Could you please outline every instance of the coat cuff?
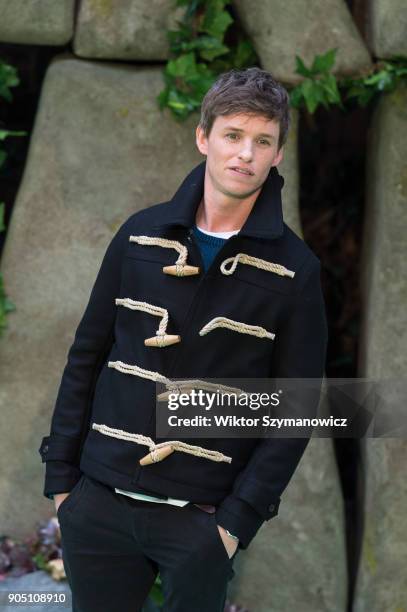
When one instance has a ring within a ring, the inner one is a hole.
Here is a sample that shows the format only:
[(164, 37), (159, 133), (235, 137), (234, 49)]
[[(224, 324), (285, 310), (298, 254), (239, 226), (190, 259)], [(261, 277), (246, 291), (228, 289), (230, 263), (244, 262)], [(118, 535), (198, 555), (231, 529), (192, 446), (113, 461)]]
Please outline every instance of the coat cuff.
[(47, 462), (43, 495), (49, 499), (53, 499), (53, 495), (60, 493), (70, 492), (78, 481), (80, 480), (82, 473), (78, 467), (61, 461), (53, 461), (48, 463)]
[(73, 463), (77, 461), (79, 455), (80, 443), (81, 442), (80, 438), (72, 437), (60, 434), (53, 433), (44, 437), (38, 450), (42, 458), (42, 462), (57, 460), (65, 461)]
[(53, 495), (59, 493), (63, 493), (71, 491), (80, 478), (82, 473), (77, 464), (81, 439), (53, 433), (43, 438), (39, 449), (38, 450), (42, 458), (42, 462), (46, 462), (46, 468), (45, 481), (43, 495), (49, 499), (53, 499)]
[(215, 515), (217, 524), (230, 531), (231, 533), (239, 538), (239, 548), (246, 549), (262, 524), (264, 520), (250, 505), (243, 501), (238, 499), (231, 495), (224, 499), (218, 507)]

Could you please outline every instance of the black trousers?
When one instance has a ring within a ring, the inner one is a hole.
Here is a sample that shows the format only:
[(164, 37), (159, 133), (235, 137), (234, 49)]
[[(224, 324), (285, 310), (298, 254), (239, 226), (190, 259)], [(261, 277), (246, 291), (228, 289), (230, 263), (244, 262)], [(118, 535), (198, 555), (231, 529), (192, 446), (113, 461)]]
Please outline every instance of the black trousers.
[(159, 571), (165, 600), (163, 610), (167, 612), (223, 612), (225, 604), (228, 581), (234, 576), (233, 563), (239, 548), (230, 560), (217, 527), (215, 514), (210, 514), (190, 503), (183, 507), (138, 500), (116, 493), (114, 489), (84, 474), (67, 497), (60, 505), (57, 513), (61, 531), (62, 554), (66, 575), (72, 591), (73, 612), (140, 612)]

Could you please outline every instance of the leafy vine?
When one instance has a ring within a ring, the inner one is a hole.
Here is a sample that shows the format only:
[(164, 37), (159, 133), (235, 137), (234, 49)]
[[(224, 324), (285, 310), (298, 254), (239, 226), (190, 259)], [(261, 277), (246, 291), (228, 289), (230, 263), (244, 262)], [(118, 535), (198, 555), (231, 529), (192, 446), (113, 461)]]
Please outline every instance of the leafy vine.
[(167, 62), (164, 72), (165, 89), (157, 97), (160, 108), (168, 107), (176, 118), (184, 119), (201, 106), (202, 99), (219, 74), (233, 68), (241, 69), (257, 63), (257, 56), (251, 43), (238, 28), (230, 29), (234, 19), (229, 8), (232, 0), (176, 0), (175, 7), (186, 6), (182, 21), (178, 22), (178, 29), (168, 32), (172, 58)]
[[(8, 102), (11, 102), (13, 98), (10, 88), (17, 86), (20, 82), (15, 68), (0, 60), (0, 97), (4, 99)], [(2, 275), (0, 272), (0, 337), (6, 327), (6, 316), (10, 311), (15, 310), (15, 306), (7, 296)], [(12, 131), (4, 129), (0, 129), (0, 143), (4, 141), (7, 137), (14, 136), (21, 136), (27, 133), (23, 131)], [(5, 225), (4, 221), (5, 211), (5, 206), (4, 202), (0, 202), (0, 232), (5, 231)], [(2, 167), (7, 157), (6, 151), (0, 147), (0, 168)]]
[[(199, 110), (204, 96), (219, 74), (234, 68), (241, 69), (260, 64), (251, 42), (235, 21), (231, 7), (231, 0), (175, 0), (175, 7), (186, 7), (182, 20), (177, 22), (178, 29), (168, 32), (171, 56), (166, 65), (163, 74), (165, 87), (156, 98), (161, 109), (168, 107), (177, 119), (185, 119), (193, 112)], [(296, 56), (296, 73), (304, 77), (299, 85), (292, 87), (288, 86), (291, 106), (298, 108), (305, 107), (311, 115), (321, 105), (327, 108), (335, 104), (346, 111), (346, 105), (352, 98), (361, 106), (365, 106), (379, 93), (391, 91), (407, 78), (407, 58), (399, 56), (387, 61), (379, 61), (362, 75), (338, 78), (332, 72), (338, 48), (334, 48), (321, 55), (316, 55), (311, 65), (307, 67), (301, 57)]]

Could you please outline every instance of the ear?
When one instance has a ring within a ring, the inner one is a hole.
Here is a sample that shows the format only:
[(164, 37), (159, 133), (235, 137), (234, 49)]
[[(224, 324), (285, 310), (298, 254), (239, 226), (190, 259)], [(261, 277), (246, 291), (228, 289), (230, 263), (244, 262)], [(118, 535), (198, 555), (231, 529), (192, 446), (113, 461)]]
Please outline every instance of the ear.
[(196, 143), (197, 147), (201, 154), (206, 155), (207, 155), (208, 146), (208, 142), (203, 130), (199, 124), (198, 125), (196, 129)]
[(272, 164), (272, 166), (278, 166), (282, 160), (284, 155), (284, 145), (283, 145), (278, 152)]

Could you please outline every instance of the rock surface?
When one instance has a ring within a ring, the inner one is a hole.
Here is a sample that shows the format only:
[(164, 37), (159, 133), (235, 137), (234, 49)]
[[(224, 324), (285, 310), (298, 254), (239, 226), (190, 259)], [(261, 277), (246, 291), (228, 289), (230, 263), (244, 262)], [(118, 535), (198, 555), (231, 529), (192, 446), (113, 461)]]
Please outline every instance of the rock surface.
[[(367, 166), (367, 199), (362, 270), (362, 295), (365, 305), (360, 354), (359, 375), (378, 381), (395, 380), (396, 384), (386, 386), (394, 407), (404, 410), (407, 386), (406, 376), (407, 366), (407, 286), (405, 267), (407, 256), (407, 148), (405, 135), (407, 124), (407, 88), (402, 88), (382, 98), (375, 112), (370, 130), (369, 155)], [(366, 476), (365, 525), (354, 610), (358, 612), (381, 612), (385, 610), (405, 610), (407, 598), (407, 587), (404, 570), (407, 565), (406, 529), (407, 482), (405, 476), (405, 466), (407, 458), (407, 444), (405, 436), (397, 438), (404, 423), (400, 422), (393, 438), (365, 438), (364, 443), (364, 461)]]
[(368, 14), (368, 33), (369, 43), (372, 53), (379, 58), (390, 58), (395, 55), (407, 55), (407, 12), (405, 4), (403, 0), (393, 0), (390, 2), (387, 0), (370, 0), (367, 6)]
[(264, 69), (269, 70), (278, 79), (286, 83), (297, 83), (303, 78), (295, 73), (295, 56), (299, 55), (309, 66), (316, 54), (322, 54), (334, 47), (339, 48), (333, 73), (340, 74), (348, 74), (370, 66), (370, 55), (343, 0), (291, 0), (234, 0), (238, 14), (246, 31), (252, 40)]
[(176, 20), (181, 18), (185, 11), (185, 7), (175, 8), (173, 0), (151, 0), (147, 2), (139, 0), (81, 0), (74, 41), (74, 53), (79, 56), (90, 58), (103, 58), (131, 60), (166, 60), (169, 55), (169, 45), (166, 31), (176, 29)]
[(75, 0), (0, 0), (0, 42), (17, 43), (31, 45), (64, 45), (70, 41), (73, 34)]

